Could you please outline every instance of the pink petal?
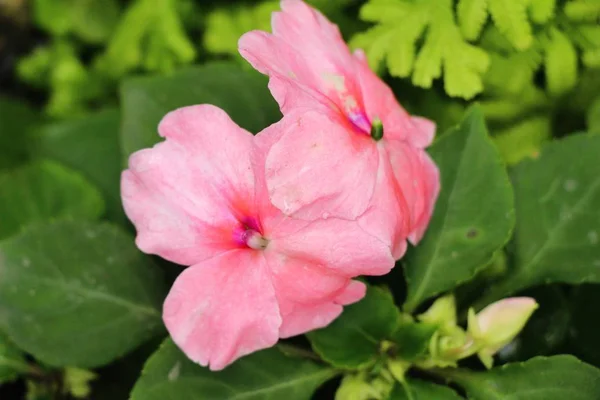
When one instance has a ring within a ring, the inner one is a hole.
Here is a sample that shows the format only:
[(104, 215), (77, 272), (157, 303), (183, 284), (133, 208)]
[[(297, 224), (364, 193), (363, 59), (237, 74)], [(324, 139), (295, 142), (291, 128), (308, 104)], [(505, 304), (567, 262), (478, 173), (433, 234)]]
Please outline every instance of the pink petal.
[(335, 273), (348, 277), (363, 275), (382, 275), (388, 273), (395, 263), (388, 244), (363, 230), (356, 221), (329, 218), (315, 221), (300, 230), (287, 232), (282, 229), (273, 234), (277, 235), (271, 243), (272, 249), (295, 259), (317, 264)]
[(312, 306), (297, 308), (292, 312), (284, 316), (280, 330), (280, 338), (286, 338), (302, 334), (313, 330), (322, 328), (328, 325), (342, 313), (342, 305), (350, 304), (358, 301), (364, 297), (366, 293), (366, 285), (358, 281), (350, 281), (344, 290), (331, 301)]
[(166, 326), (174, 341), (190, 359), (213, 370), (220, 370), (239, 358), (252, 352), (273, 346), (277, 342), (281, 319), (274, 291), (264, 257), (261, 253), (249, 250), (234, 250), (184, 270), (175, 282), (164, 304), (163, 317)]
[(414, 148), (401, 141), (389, 141), (387, 149), (395, 180), (403, 195), (409, 208), (410, 222), (410, 232), (408, 236), (411, 242), (415, 245), (421, 238), (429, 222), (440, 187), (439, 172), (436, 166), (424, 150)]
[(139, 248), (147, 253), (156, 254), (177, 263), (190, 265), (235, 247), (231, 239), (231, 232), (240, 213), (254, 208), (254, 177), (250, 157), (253, 147), (251, 134), (236, 126), (222, 110), (212, 106), (191, 106), (174, 111), (165, 116), (159, 126), (159, 132), (168, 139), (154, 146), (134, 153), (129, 160), (129, 169), (122, 174), (121, 188), (123, 203), (126, 213), (138, 230), (137, 243)]
[(370, 69), (366, 60), (361, 52), (356, 52), (354, 62), (357, 66), (356, 73), (367, 114), (371, 120), (378, 118), (382, 121), (384, 128), (384, 139), (404, 140), (416, 147), (423, 148), (428, 146), (433, 139), (435, 131), (435, 124), (431, 121), (421, 117), (411, 117), (398, 102), (389, 86), (384, 82)]
[[(321, 114), (312, 112), (299, 117), (291, 115), (283, 118), (296, 123), (286, 123), (285, 132), (279, 133), (280, 139), (273, 144), (266, 157), (266, 181), (272, 203), (284, 213), (301, 219), (312, 220), (323, 217), (336, 217), (354, 219), (365, 211), (373, 193), (376, 175), (378, 158), (375, 142), (368, 136), (350, 132)], [(270, 130), (258, 135), (272, 134)]]

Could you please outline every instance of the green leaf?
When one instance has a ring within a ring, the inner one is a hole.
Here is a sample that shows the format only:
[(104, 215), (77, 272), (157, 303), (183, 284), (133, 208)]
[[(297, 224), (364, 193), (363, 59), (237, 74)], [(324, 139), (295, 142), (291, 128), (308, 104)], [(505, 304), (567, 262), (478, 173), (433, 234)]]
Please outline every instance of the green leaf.
[(462, 369), (446, 370), (444, 375), (465, 389), (470, 400), (498, 400), (502, 399), (521, 400), (590, 400), (600, 398), (600, 370), (582, 362), (574, 357), (565, 355), (550, 357), (537, 357), (524, 363), (510, 364), (493, 369), (487, 372), (476, 372)]
[(238, 124), (254, 133), (259, 131), (277, 120), (280, 116), (278, 109), (267, 88), (266, 78), (254, 71), (247, 70), (233, 63), (212, 63), (199, 67), (182, 70), (167, 77), (148, 77), (129, 80), (122, 86), (121, 97), (123, 108), (123, 117), (121, 142), (125, 157), (142, 148), (150, 147), (161, 140), (157, 132), (157, 125), (165, 114), (177, 108), (195, 104), (208, 103), (223, 108)]
[(531, 26), (527, 18), (527, 12), (526, 7), (529, 0), (488, 0), (489, 11), (495, 24), (503, 35), (511, 42), (516, 49), (521, 50), (527, 49), (533, 42), (533, 38), (531, 30)]
[(578, 70), (578, 57), (575, 47), (566, 35), (556, 28), (550, 29), (549, 39), (546, 44), (545, 49), (545, 69), (547, 89), (552, 96), (559, 96), (564, 94), (573, 88), (577, 84)]
[(388, 400), (459, 400), (463, 398), (450, 388), (429, 382), (416, 379), (409, 379), (404, 387), (400, 384), (396, 384)]
[(369, 287), (365, 298), (355, 304), (345, 307), (343, 314), (325, 328), (308, 333), (308, 338), (311, 342), (313, 349), (326, 361), (337, 367), (351, 369), (359, 368), (370, 364), (376, 361), (379, 354), (382, 341), (390, 338), (398, 324), (400, 316), (399, 311), (395, 305), (392, 296), (387, 290), (376, 287)]
[(431, 338), (439, 328), (437, 325), (432, 325), (424, 323), (411, 323), (402, 323), (394, 333), (391, 339), (397, 344), (396, 355), (405, 361), (414, 361), (427, 352)]
[(73, 366), (88, 368), (104, 365), (132, 350), (162, 330), (160, 308), (164, 293), (161, 274), (151, 260), (138, 251), (129, 235), (110, 225), (67, 221), (63, 220), (30, 228), (18, 235), (0, 242), (0, 322), (7, 335), (21, 348), (46, 364), (54, 366)]
[(17, 378), (19, 374), (27, 372), (29, 368), (24, 355), (11, 341), (0, 332), (0, 385), (5, 382), (7, 382)]
[(0, 96), (0, 170), (16, 166), (26, 161), (29, 157), (28, 148), (29, 134), (33, 124), (37, 121), (37, 117), (33, 110), (23, 103), (5, 98)]
[(494, 252), (503, 246), (509, 238), (514, 222), (513, 196), (507, 174), (497, 151), (487, 134), (483, 116), (478, 107), (470, 110), (460, 125), (437, 140), (429, 150), (441, 173), (441, 191), (427, 233), (418, 246), (410, 251), (406, 260), (405, 272), (408, 290), (405, 308), (412, 311), (423, 301), (439, 293), (451, 290), (474, 277), (475, 273), (490, 261)]
[(37, 131), (35, 151), (36, 155), (53, 159), (80, 172), (101, 190), (106, 201), (108, 217), (116, 221), (121, 221), (124, 217), (121, 201), (120, 192), (121, 155), (119, 139), (120, 117), (117, 111), (104, 111), (84, 118), (55, 123), (44, 126)]
[(192, 362), (175, 346), (171, 340), (167, 339), (148, 361), (130, 396), (131, 400), (262, 400), (309, 400), (316, 389), (323, 383), (337, 374), (335, 370), (311, 361), (291, 358), (284, 355), (276, 348), (267, 349), (244, 357), (222, 371), (212, 372)]
[(487, 7), (487, 0), (459, 0), (457, 7), (457, 16), (462, 34), (466, 39), (471, 41), (476, 40), (479, 36), (488, 16)]
[(98, 219), (104, 212), (104, 203), (101, 195), (98, 190), (78, 174), (54, 162), (42, 160), (30, 165), (14, 170), (0, 174), (0, 218), (2, 222), (0, 226), (0, 239), (14, 234), (27, 225), (37, 222), (60, 218)]
[(512, 175), (515, 194), (517, 221), (513, 243), (514, 262), (506, 277), (490, 289), (479, 305), (484, 305), (528, 287), (555, 282), (578, 284), (585, 282), (600, 282), (600, 232), (597, 221), (600, 211), (600, 176), (597, 172), (597, 157), (600, 152), (600, 135), (576, 134), (546, 145), (537, 159), (524, 161), (515, 168)]

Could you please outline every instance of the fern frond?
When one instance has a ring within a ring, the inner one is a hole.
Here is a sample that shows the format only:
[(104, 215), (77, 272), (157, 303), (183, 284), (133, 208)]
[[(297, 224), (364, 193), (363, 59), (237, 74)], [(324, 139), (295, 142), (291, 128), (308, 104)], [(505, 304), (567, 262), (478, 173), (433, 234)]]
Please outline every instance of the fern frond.
[(491, 93), (502, 96), (511, 95), (516, 95), (522, 92), (526, 86), (532, 82), (535, 73), (539, 68), (542, 62), (542, 53), (533, 45), (530, 49), (522, 52), (515, 52), (506, 56), (496, 53), (490, 53), (491, 65), (485, 76), (486, 93)]
[(600, 18), (600, 1), (596, 0), (571, 0), (565, 4), (564, 11), (568, 18), (574, 21), (580, 21), (599, 22)]
[(483, 99), (480, 103), (487, 119), (493, 122), (505, 123), (510, 122), (537, 111), (545, 111), (549, 104), (549, 99), (545, 92), (539, 89), (531, 81), (520, 93), (510, 96), (495, 96), (488, 99)]
[(530, 0), (529, 8), (532, 21), (539, 24), (543, 24), (549, 21), (554, 14), (556, 5), (556, 0)]
[(549, 32), (548, 39), (545, 44), (545, 64), (546, 84), (549, 93), (554, 96), (559, 96), (565, 93), (574, 87), (577, 81), (578, 71), (578, 60), (576, 51), (572, 41), (559, 30), (555, 27), (552, 27)]
[(490, 13), (494, 22), (498, 28), (514, 46), (516, 49), (523, 50), (528, 48), (533, 43), (532, 29), (527, 17), (527, 4), (526, 0), (488, 0), (489, 8)]
[(469, 41), (473, 41), (479, 38), (483, 27), (488, 17), (487, 4), (487, 0), (459, 0), (457, 7), (457, 16), (462, 35)]

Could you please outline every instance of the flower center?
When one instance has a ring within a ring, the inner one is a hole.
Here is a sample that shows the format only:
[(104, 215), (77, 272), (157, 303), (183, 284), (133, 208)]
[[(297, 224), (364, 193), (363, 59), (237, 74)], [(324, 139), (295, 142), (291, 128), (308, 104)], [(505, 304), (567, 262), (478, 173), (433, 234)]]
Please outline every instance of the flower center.
[(249, 248), (257, 250), (264, 250), (270, 242), (259, 233), (253, 230), (249, 229), (244, 232), (245, 243)]
[(263, 236), (260, 222), (255, 218), (244, 218), (240, 221), (240, 225), (234, 230), (233, 235), (234, 240), (238, 245), (256, 250), (263, 250), (268, 246), (269, 240)]

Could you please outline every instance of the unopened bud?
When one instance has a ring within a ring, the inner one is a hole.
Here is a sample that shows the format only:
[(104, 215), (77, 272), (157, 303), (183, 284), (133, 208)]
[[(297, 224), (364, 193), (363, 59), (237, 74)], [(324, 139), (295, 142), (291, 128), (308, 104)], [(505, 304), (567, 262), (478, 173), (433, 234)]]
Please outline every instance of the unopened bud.
[(533, 313), (538, 307), (537, 303), (533, 298), (525, 297), (515, 297), (501, 300), (486, 307), (476, 315), (473, 309), (469, 309), (468, 324), (468, 331), (476, 342), (479, 348), (478, 354), (482, 362), (489, 368), (492, 366), (493, 362), (492, 356), (503, 347), (512, 341), (522, 330)]
[(447, 295), (437, 299), (426, 312), (418, 316), (418, 319), (423, 322), (439, 326), (443, 333), (450, 333), (454, 331), (454, 327), (456, 327), (456, 303), (453, 294)]
[(348, 375), (344, 377), (335, 395), (335, 400), (362, 400), (379, 399), (379, 391), (368, 382), (362, 374), (356, 375)]

